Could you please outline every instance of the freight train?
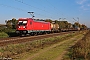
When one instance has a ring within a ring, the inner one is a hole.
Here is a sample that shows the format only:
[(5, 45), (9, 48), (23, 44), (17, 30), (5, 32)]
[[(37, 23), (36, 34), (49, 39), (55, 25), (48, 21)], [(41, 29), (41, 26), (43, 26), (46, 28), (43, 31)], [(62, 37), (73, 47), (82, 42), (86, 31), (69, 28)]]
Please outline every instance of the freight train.
[(58, 32), (59, 31), (59, 27), (57, 23), (56, 25), (50, 23), (50, 22), (36, 21), (34, 19), (30, 18), (20, 18), (18, 21), (17, 28), (16, 29), (16, 33), (19, 34), (31, 34), (29, 35), (41, 34), (45, 33)]
[[(44, 34), (49, 33), (47, 34), (55, 32), (66, 31), (68, 29), (60, 29), (58, 24), (57, 23), (53, 23), (42, 21), (37, 21), (31, 18), (21, 18), (18, 20), (17, 29), (16, 27), (16, 32), (17, 34), (21, 34), (22, 36), (22, 34), (27, 35), (25, 34), (35, 35), (40, 34)], [(68, 30), (70, 30), (69, 28)]]

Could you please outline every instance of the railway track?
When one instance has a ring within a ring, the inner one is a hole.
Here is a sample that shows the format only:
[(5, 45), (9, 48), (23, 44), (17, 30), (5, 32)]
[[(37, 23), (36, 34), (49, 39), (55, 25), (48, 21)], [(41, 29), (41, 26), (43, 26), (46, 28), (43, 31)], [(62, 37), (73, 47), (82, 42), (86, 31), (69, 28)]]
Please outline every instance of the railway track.
[(60, 32), (62, 33), (58, 33), (48, 34), (35, 36), (22, 37), (17, 37), (5, 38), (1, 38), (0, 41), (0, 46), (5, 46), (11, 44), (16, 44), (25, 42), (29, 41), (42, 39), (51, 37), (58, 36), (64, 34), (73, 33), (71, 32)]

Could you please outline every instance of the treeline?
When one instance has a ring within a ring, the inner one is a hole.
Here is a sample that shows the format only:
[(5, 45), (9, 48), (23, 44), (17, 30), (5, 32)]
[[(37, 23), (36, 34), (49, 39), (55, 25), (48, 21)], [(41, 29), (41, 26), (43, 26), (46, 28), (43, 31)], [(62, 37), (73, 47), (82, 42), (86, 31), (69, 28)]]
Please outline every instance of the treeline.
[(74, 24), (70, 23), (67, 21), (60, 21), (56, 20), (54, 21), (50, 19), (47, 19), (44, 21), (49, 22), (54, 23), (52, 22), (60, 24), (59, 25), (60, 30), (61, 29), (74, 28), (87, 29), (87, 26), (83, 24), (78, 23), (80, 22), (75, 22)]

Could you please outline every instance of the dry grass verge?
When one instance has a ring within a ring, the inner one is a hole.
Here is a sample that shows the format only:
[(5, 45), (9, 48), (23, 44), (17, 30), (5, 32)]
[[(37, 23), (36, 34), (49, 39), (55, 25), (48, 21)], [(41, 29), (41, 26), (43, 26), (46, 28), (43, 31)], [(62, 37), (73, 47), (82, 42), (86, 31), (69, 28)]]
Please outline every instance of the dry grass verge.
[(88, 31), (85, 35), (84, 33), (84, 37), (73, 46), (69, 49), (69, 51), (65, 56), (63, 60), (90, 60), (90, 31)]

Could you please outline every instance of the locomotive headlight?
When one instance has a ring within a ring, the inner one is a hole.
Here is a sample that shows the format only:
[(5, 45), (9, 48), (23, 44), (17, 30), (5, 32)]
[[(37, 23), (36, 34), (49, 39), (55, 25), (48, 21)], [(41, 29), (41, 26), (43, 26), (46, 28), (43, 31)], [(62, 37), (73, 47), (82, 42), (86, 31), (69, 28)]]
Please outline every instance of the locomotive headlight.
[(20, 28), (20, 27), (21, 26), (17, 27)]
[(25, 26), (22, 27), (25, 28)]

